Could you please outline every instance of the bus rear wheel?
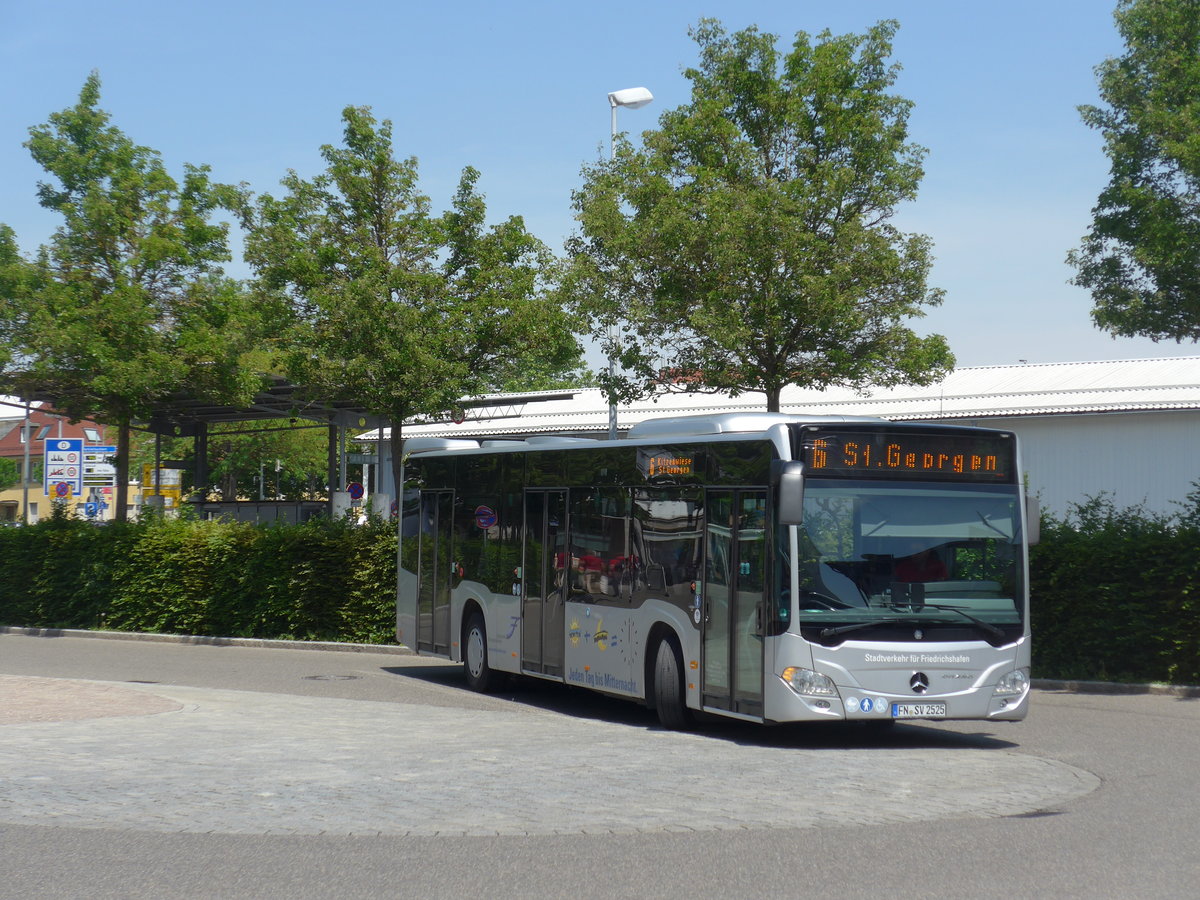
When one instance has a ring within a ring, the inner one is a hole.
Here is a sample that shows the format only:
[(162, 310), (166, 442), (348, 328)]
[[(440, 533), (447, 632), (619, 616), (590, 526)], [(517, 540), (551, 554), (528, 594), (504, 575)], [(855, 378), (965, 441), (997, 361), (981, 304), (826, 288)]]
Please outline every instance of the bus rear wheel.
[(692, 723), (692, 715), (686, 704), (686, 698), (683, 681), (682, 656), (674, 640), (667, 638), (659, 643), (655, 662), (653, 691), (657, 714), (661, 724), (666, 728), (674, 730), (688, 729)]
[(487, 656), (487, 639), (485, 622), (482, 613), (475, 611), (470, 616), (464, 632), (463, 643), (463, 656), (464, 668), (468, 685), (474, 691), (484, 693), (496, 688), (499, 676), (489, 667)]

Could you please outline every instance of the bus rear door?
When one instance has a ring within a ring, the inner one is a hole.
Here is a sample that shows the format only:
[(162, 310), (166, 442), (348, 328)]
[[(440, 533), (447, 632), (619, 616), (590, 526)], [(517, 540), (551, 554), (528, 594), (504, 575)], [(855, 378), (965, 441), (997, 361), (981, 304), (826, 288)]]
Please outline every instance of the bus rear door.
[(417, 627), (418, 632), (417, 649), (442, 655), (449, 655), (450, 633), (450, 602), (452, 567), (451, 549), (452, 531), (453, 491), (423, 491), (420, 498)]

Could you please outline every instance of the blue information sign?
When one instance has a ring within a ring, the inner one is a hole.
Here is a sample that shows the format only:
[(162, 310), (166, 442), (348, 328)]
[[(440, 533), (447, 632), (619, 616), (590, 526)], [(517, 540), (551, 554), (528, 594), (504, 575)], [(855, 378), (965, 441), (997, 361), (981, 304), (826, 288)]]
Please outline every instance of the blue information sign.
[(84, 465), (83, 454), (83, 440), (76, 438), (50, 438), (45, 441), (44, 474), (44, 490), (48, 497), (53, 492), (55, 496), (62, 497), (82, 494)]

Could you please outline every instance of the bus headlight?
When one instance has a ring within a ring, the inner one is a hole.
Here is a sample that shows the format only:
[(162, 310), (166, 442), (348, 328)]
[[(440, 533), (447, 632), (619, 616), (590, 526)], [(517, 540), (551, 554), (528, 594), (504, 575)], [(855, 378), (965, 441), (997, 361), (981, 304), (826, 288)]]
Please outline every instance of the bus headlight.
[(993, 693), (998, 696), (1016, 696), (1023, 695), (1029, 688), (1029, 674), (1027, 669), (1018, 669), (1010, 672), (1000, 678)]
[(783, 670), (781, 677), (796, 694), (803, 696), (836, 696), (836, 690), (833, 681), (825, 675), (806, 668), (790, 666)]

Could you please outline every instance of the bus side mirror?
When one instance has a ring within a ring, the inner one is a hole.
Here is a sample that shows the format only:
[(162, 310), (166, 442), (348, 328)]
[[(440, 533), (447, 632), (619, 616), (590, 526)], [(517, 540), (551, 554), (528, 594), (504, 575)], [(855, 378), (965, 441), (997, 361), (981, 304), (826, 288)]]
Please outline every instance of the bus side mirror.
[(1040, 501), (1037, 497), (1026, 495), (1025, 501), (1026, 517), (1026, 531), (1027, 543), (1030, 547), (1040, 542)]
[(776, 491), (776, 519), (779, 525), (796, 525), (801, 524), (803, 517), (804, 467), (800, 461), (773, 460), (771, 469), (772, 481)]

